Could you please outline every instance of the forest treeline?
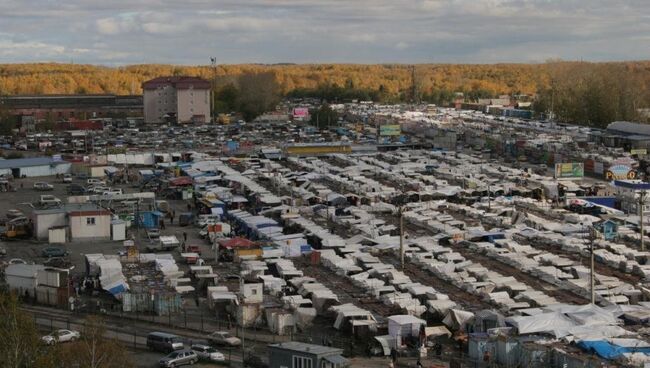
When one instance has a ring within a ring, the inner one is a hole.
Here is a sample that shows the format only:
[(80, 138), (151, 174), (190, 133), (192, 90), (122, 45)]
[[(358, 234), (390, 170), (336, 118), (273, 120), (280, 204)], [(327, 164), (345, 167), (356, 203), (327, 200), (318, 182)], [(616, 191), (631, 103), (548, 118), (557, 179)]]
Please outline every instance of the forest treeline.
[[(35, 94), (76, 94), (95, 93), (140, 94), (142, 82), (158, 76), (175, 75), (199, 76), (216, 82), (217, 95), (224, 94), (232, 100), (232, 94), (238, 92), (237, 103), (218, 101), (214, 106), (225, 108), (248, 106), (256, 100), (240, 92), (239, 85), (249, 86), (248, 90), (255, 94), (255, 79), (263, 82), (263, 86), (279, 96), (318, 97), (332, 102), (353, 99), (366, 99), (383, 102), (396, 102), (416, 100), (447, 105), (459, 91), (469, 100), (507, 94), (512, 95), (525, 94), (538, 96), (535, 109), (541, 112), (552, 108), (558, 118), (562, 120), (598, 126), (611, 119), (635, 119), (639, 108), (649, 107), (650, 97), (650, 61), (598, 63), (553, 61), (539, 64), (422, 64), (414, 66), (399, 64), (369, 65), (347, 64), (308, 64), (304, 65), (282, 64), (273, 65), (251, 64), (210, 66), (134, 65), (119, 67), (52, 63), (0, 65), (0, 95)], [(269, 87), (268, 75), (273, 77)], [(263, 96), (265, 100), (274, 101), (267, 96)]]

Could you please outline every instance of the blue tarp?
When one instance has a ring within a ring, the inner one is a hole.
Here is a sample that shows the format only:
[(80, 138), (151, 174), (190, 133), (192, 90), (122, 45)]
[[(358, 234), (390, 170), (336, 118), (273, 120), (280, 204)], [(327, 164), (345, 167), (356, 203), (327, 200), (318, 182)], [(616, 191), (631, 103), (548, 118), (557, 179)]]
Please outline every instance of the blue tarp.
[(589, 352), (593, 352), (602, 358), (612, 360), (614, 360), (626, 353), (634, 353), (636, 352), (650, 355), (650, 347), (626, 347), (615, 345), (607, 341), (601, 340), (594, 341), (582, 341), (577, 344), (579, 347)]
[(599, 205), (607, 207), (616, 209), (616, 197), (597, 197), (591, 196), (589, 197), (579, 197), (579, 198), (593, 203)]
[(107, 290), (111, 295), (116, 296), (123, 293), (127, 291), (127, 288), (125, 284), (119, 284)]

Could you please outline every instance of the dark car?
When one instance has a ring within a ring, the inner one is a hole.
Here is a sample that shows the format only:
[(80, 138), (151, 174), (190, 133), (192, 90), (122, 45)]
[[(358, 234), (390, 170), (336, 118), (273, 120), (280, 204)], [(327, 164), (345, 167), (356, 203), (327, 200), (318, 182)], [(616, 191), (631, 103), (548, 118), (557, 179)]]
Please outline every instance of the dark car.
[(87, 190), (81, 185), (77, 184), (69, 184), (67, 188), (67, 194), (74, 195), (81, 195), (86, 194)]
[(67, 255), (67, 251), (64, 249), (56, 247), (47, 247), (42, 250), (42, 256), (45, 257), (49, 258), (56, 257), (64, 257)]

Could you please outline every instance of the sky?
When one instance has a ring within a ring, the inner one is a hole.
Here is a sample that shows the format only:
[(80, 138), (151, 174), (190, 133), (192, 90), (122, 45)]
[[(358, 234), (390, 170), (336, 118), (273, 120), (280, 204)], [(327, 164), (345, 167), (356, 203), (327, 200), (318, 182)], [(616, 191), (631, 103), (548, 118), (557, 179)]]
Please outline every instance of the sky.
[(597, 61), (650, 59), (650, 0), (312, 0), (0, 0), (0, 63), (39, 62), (49, 61), (117, 65), (147, 63), (176, 64), (209, 64), (212, 56), (221, 64), (257, 63), (440, 63), (543, 62), (550, 59)]

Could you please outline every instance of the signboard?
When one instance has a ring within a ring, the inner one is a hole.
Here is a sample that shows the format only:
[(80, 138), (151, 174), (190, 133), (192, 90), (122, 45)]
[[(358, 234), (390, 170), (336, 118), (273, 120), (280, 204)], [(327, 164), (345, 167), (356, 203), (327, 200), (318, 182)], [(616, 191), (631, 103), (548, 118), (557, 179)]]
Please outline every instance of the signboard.
[(584, 163), (556, 163), (555, 166), (555, 178), (558, 179), (581, 178), (584, 176)]
[(297, 107), (293, 109), (293, 113), (292, 114), (294, 119), (304, 119), (308, 116), (309, 112), (308, 108), (304, 107)]
[(647, 149), (633, 149), (629, 152), (633, 155), (647, 155)]
[(59, 154), (55, 154), (57, 155), (52, 155), (52, 161), (57, 162), (61, 162), (62, 160), (62, 156)]
[(636, 179), (636, 171), (627, 165), (620, 164), (616, 164), (609, 167), (605, 173), (605, 180), (617, 180)]
[(394, 124), (390, 125), (381, 125), (380, 128), (380, 136), (397, 136), (401, 135), (401, 128), (399, 124)]

